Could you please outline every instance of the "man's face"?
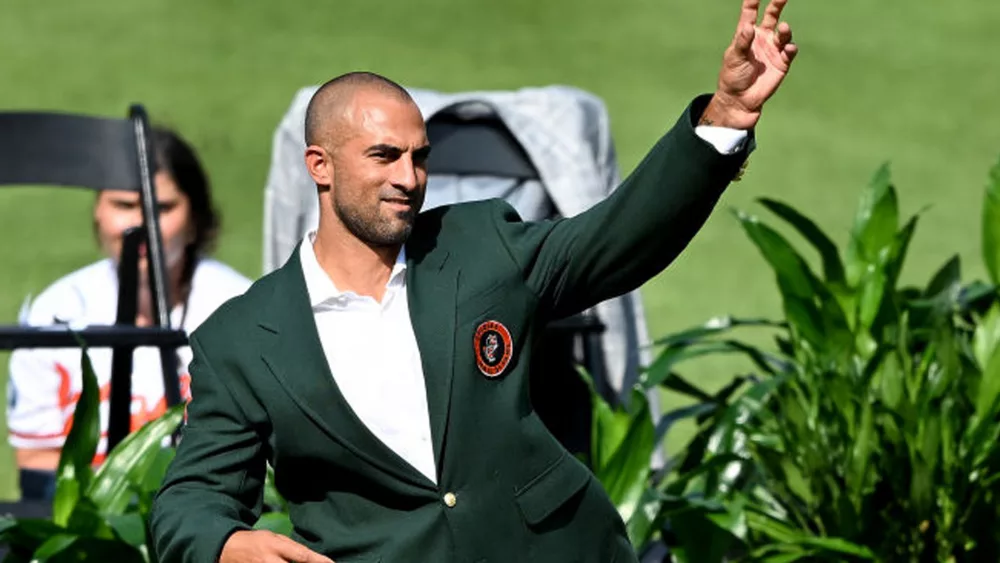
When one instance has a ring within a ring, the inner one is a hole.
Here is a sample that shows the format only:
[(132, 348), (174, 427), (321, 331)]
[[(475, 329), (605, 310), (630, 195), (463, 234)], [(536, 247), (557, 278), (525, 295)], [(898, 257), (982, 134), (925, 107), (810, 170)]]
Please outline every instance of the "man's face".
[(423, 118), (415, 104), (377, 93), (359, 92), (346, 117), (345, 135), (332, 152), (333, 171), (331, 199), (334, 211), (346, 228), (355, 236), (370, 246), (387, 246), (402, 244), (409, 235), (416, 216), (423, 204), (427, 180), (426, 161), (429, 149)]

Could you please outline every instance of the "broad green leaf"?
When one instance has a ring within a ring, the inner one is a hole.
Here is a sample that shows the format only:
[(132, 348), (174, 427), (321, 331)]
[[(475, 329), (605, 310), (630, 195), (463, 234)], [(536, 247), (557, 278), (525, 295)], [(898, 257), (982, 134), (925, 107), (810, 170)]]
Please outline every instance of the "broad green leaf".
[(873, 411), (871, 402), (866, 400), (862, 408), (860, 420), (858, 424), (857, 433), (851, 450), (850, 471), (847, 476), (847, 487), (855, 511), (860, 511), (863, 497), (869, 493), (867, 486), (869, 472), (871, 465), (871, 457), (877, 439), (874, 435)]
[(961, 265), (959, 255), (954, 255), (935, 273), (924, 292), (925, 296), (931, 298), (944, 293), (948, 295), (950, 300), (957, 296), (961, 282)]
[(1000, 303), (994, 303), (990, 308), (984, 318), (979, 321), (975, 328), (973, 339), (973, 345), (974, 355), (980, 369), (985, 369), (986, 365), (997, 349), (997, 343), (1000, 342)]
[(762, 533), (783, 544), (804, 546), (816, 548), (835, 553), (851, 555), (869, 560), (876, 560), (875, 554), (868, 548), (837, 537), (814, 536), (801, 530), (792, 528), (756, 512), (750, 509), (747, 513), (747, 523), (750, 528)]
[(753, 560), (763, 563), (789, 563), (802, 560), (812, 560), (815, 551), (811, 550), (806, 550), (800, 547), (793, 547), (785, 551), (767, 554), (767, 553), (755, 555)]
[(898, 206), (895, 192), (891, 185), (891, 177), (888, 163), (883, 163), (861, 194), (858, 204), (844, 259), (846, 279), (849, 287), (857, 287), (868, 268), (875, 261), (880, 250), (889, 244), (896, 231), (898, 222)]
[(872, 332), (881, 338), (882, 332), (886, 327), (898, 325), (900, 314), (897, 304), (897, 284), (917, 222), (918, 217), (914, 215), (896, 235), (887, 250), (883, 249), (879, 254), (877, 266), (884, 275), (884, 292), (875, 317), (870, 324), (864, 325), (870, 327)]
[(867, 547), (853, 543), (844, 539), (833, 537), (824, 537), (813, 536), (804, 538), (798, 542), (800, 545), (818, 548), (828, 552), (851, 555), (872, 561), (878, 561), (877, 556)]
[(933, 477), (932, 470), (920, 454), (918, 450), (911, 455), (910, 468), (910, 503), (912, 514), (917, 517), (928, 514), (933, 500)]
[(146, 524), (142, 514), (134, 512), (123, 514), (114, 514), (107, 516), (107, 522), (114, 531), (117, 538), (133, 546), (138, 548), (145, 545), (147, 540), (146, 535)]
[(884, 272), (878, 269), (874, 265), (870, 265), (868, 275), (863, 279), (861, 289), (861, 295), (859, 303), (859, 323), (866, 328), (871, 328), (879, 311), (886, 293), (887, 285), (888, 281)]
[(781, 544), (794, 545), (798, 539), (804, 536), (800, 531), (784, 523), (775, 520), (763, 514), (761, 514), (753, 510), (749, 510), (747, 514), (747, 524), (749, 528), (774, 540)]
[(897, 194), (892, 184), (889, 163), (884, 163), (877, 171), (860, 198), (852, 230), (852, 240), (857, 241), (863, 254), (860, 258), (867, 263), (871, 263), (882, 249), (890, 245), (898, 229), (899, 214)]
[(58, 534), (51, 537), (42, 544), (33, 554), (33, 562), (43, 563), (56, 556), (72, 546), (78, 540), (77, 536), (69, 534)]
[(686, 344), (723, 333), (739, 327), (762, 327), (781, 328), (785, 325), (781, 322), (760, 318), (743, 319), (730, 316), (719, 316), (711, 319), (702, 325), (698, 326), (675, 333), (654, 341), (653, 346), (671, 346), (679, 344)]
[[(668, 372), (659, 385), (665, 388), (696, 399), (702, 401), (711, 401), (711, 395), (688, 381), (677, 373)], [(643, 387), (647, 388), (646, 386), (650, 379), (644, 375)], [(653, 374), (658, 381), (662, 377), (658, 374)]]
[(632, 515), (626, 522), (627, 535), (634, 546), (645, 546), (660, 525), (664, 515), (662, 508), (664, 504), (660, 494), (652, 489), (645, 489)]
[(164, 481), (167, 471), (176, 454), (176, 450), (171, 447), (157, 450), (157, 455), (147, 471), (140, 486), (140, 491), (147, 493), (156, 493)]
[(268, 530), (275, 533), (287, 536), (291, 536), (293, 529), (293, 525), (288, 514), (281, 512), (270, 512), (262, 515), (255, 524), (253, 528), (256, 530)]
[(32, 552), (51, 537), (60, 534), (68, 534), (65, 529), (55, 524), (50, 520), (37, 518), (3, 518), (4, 528), (0, 535), (5, 545), (15, 546), (20, 550)]
[(675, 389), (700, 399), (706, 400), (698, 389), (686, 382), (678, 382), (679, 377), (674, 374), (673, 369), (678, 364), (695, 358), (720, 354), (738, 354), (746, 356), (765, 373), (773, 374), (779, 371), (785, 371), (788, 367), (786, 362), (755, 347), (735, 340), (717, 340), (713, 341), (705, 341), (685, 346), (669, 347), (663, 350), (646, 371), (640, 377), (642, 386), (646, 389), (664, 384), (670, 379), (674, 384), (683, 383), (684, 385)]
[(108, 456), (96, 473), (87, 494), (101, 511), (107, 514), (120, 514), (124, 511), (133, 495), (133, 487), (138, 488), (144, 482), (146, 473), (157, 460), (164, 439), (171, 435), (183, 419), (185, 404), (179, 404), (172, 407), (156, 419), (148, 422), (140, 428), (126, 436)]
[(823, 329), (823, 317), (811, 299), (804, 299), (791, 295), (785, 294), (783, 300), (783, 308), (786, 315), (798, 336), (817, 347), (822, 347), (827, 341)]
[(266, 468), (264, 491), (264, 496), (263, 501), (265, 506), (269, 507), (273, 510), (286, 511), (287, 507), (286, 501), (278, 491), (275, 481), (275, 474), (272, 466), (269, 463)]
[(81, 538), (98, 538), (111, 540), (115, 538), (115, 532), (90, 499), (83, 495), (76, 504), (66, 527), (68, 532)]
[(956, 423), (956, 419), (961, 415), (955, 411), (955, 400), (951, 397), (947, 397), (942, 401), (941, 410), (940, 441), (941, 445), (941, 460), (942, 470), (944, 475), (951, 475), (957, 464), (958, 445), (960, 434), (961, 422)]
[(747, 537), (748, 527), (746, 522), (747, 518), (744, 508), (747, 503), (745, 497), (737, 494), (735, 499), (728, 499), (726, 506), (726, 511), (720, 512), (707, 513), (705, 516), (717, 526), (742, 541), (746, 541)]
[[(756, 416), (763, 408), (770, 395), (787, 379), (785, 375), (773, 377), (760, 381), (749, 388), (723, 413), (706, 446), (706, 451), (714, 456), (731, 453), (744, 454), (748, 448), (748, 440), (745, 429), (745, 424)], [(710, 495), (730, 490), (737, 479), (743, 471), (743, 464), (733, 463), (718, 472), (709, 474), (706, 483), (706, 494)]]
[(714, 475), (735, 464), (744, 464), (748, 462), (739, 455), (731, 453), (724, 453), (699, 459), (699, 463), (693, 464), (690, 468), (681, 467), (672, 478), (663, 480), (657, 487), (665, 495), (664, 500), (669, 500), (674, 496), (678, 496), (689, 490), (697, 489), (699, 495), (707, 495), (711, 497), (714, 491), (707, 493), (703, 488), (699, 488), (696, 483), (706, 481), (705, 477)]
[(681, 556), (680, 560), (692, 563), (721, 563), (725, 561), (725, 557), (733, 546), (739, 544), (738, 539), (726, 530), (715, 523), (708, 517), (710, 513), (702, 511), (692, 511), (669, 520), (671, 528), (680, 545), (671, 547), (671, 551)]
[(719, 408), (719, 403), (700, 403), (674, 409), (664, 414), (656, 424), (654, 442), (659, 443), (668, 432), (673, 425), (682, 420), (692, 418), (698, 418), (707, 414), (714, 412)]
[(77, 480), (71, 464), (67, 464), (67, 470), (61, 474), (58, 479), (53, 500), (53, 512), (52, 517), (54, 522), (59, 526), (66, 527), (81, 495), (80, 484)]
[(812, 298), (815, 277), (809, 269), (807, 264), (788, 242), (777, 232), (753, 216), (737, 210), (736, 215), (747, 234), (757, 247), (765, 259), (771, 266), (783, 286), (783, 290), (790, 295), (803, 299)]
[(578, 365), (576, 371), (588, 387), (591, 399), (592, 422), (591, 427), (591, 469), (596, 474), (600, 473), (609, 461), (628, 431), (629, 423), (628, 413), (622, 412), (615, 412), (601, 394), (597, 392), (592, 379), (588, 372)]
[(75, 542), (58, 555), (51, 558), (52, 562), (79, 561), (111, 562), (118, 563), (146, 563), (148, 557), (144, 557), (142, 551), (122, 541), (83, 537), (79, 537)]
[(836, 246), (833, 242), (813, 221), (785, 203), (770, 198), (762, 198), (758, 200), (761, 204), (793, 226), (802, 236), (814, 246), (820, 255), (823, 264), (824, 276), (828, 282), (841, 283), (845, 281), (843, 266)]
[(985, 190), (982, 217), (982, 253), (987, 272), (994, 285), (1000, 285), (1000, 161), (989, 171), (989, 181)]
[(895, 289), (906, 258), (907, 257), (909, 245), (912, 240), (918, 221), (920, 215), (913, 215), (894, 237), (888, 253), (884, 256), (885, 260), (882, 266), (885, 270), (887, 277), (890, 281), (890, 287)]
[(977, 420), (981, 422), (992, 420), (996, 414), (998, 398), (1000, 398), (1000, 349), (995, 349), (992, 355), (986, 364), (983, 371), (977, 398), (975, 415)]
[(654, 440), (655, 432), (647, 404), (643, 402), (643, 407), (637, 412), (631, 415), (625, 437), (618, 446), (611, 457), (596, 474), (599, 480), (603, 484), (610, 499), (617, 508), (623, 519), (627, 521), (635, 510), (648, 481), (651, 457), (656, 445)]
[(930, 408), (922, 415), (919, 433), (920, 454), (932, 475), (937, 469), (938, 462), (940, 455), (942, 420), (942, 413), (939, 409)]
[(53, 502), (53, 520), (57, 525), (65, 526), (80, 495), (90, 483), (92, 472), (91, 468), (100, 436), (100, 401), (97, 381), (86, 346), (81, 346), (82, 391), (74, 410), (71, 428), (61, 451), (57, 474), (56, 490)]

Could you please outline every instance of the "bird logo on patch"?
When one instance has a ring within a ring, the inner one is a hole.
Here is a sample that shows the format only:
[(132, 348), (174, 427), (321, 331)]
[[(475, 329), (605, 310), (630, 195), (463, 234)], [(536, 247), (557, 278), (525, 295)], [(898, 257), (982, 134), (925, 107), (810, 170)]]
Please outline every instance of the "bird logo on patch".
[(513, 349), (511, 336), (509, 331), (502, 323), (490, 320), (483, 323), (477, 328), (474, 339), (476, 359), (479, 370), (488, 377), (496, 377), (503, 373), (510, 361)]

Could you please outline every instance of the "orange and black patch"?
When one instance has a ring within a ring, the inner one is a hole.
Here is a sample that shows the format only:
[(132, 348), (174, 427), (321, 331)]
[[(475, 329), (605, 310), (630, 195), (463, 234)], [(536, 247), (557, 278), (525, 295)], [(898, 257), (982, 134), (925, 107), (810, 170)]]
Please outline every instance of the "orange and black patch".
[(505, 370), (511, 360), (513, 349), (513, 343), (509, 330), (502, 324), (493, 320), (482, 323), (477, 329), (474, 338), (475, 353), (478, 369), (488, 377), (497, 377)]

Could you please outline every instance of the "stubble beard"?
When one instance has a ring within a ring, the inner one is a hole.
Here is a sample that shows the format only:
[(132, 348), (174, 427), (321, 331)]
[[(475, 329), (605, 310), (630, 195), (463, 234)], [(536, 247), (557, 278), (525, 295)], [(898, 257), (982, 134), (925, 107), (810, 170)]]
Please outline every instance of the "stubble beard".
[(405, 225), (401, 228), (397, 227), (390, 221), (382, 217), (376, 208), (369, 212), (348, 206), (334, 196), (333, 201), (333, 210), (347, 230), (358, 239), (371, 246), (397, 246), (403, 244), (408, 238), (411, 232), (416, 214), (416, 209), (395, 214)]

